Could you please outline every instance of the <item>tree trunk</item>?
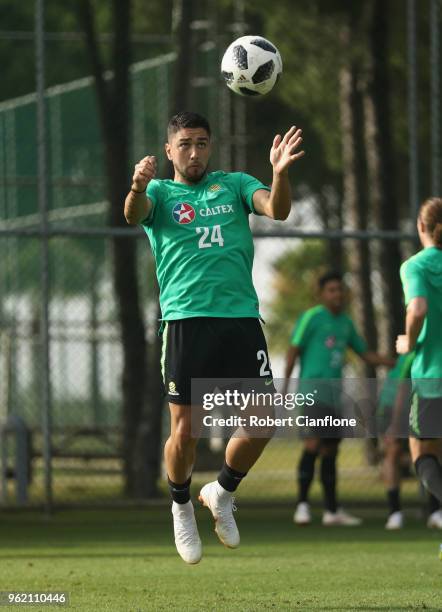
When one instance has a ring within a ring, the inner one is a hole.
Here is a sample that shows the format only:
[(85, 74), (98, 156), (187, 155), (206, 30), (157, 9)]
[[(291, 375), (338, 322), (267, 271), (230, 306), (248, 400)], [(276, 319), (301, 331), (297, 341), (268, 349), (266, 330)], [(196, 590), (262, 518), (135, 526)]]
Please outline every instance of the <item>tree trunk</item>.
[[(323, 226), (326, 231), (342, 229), (342, 203), (340, 198), (331, 185), (330, 185), (318, 194), (318, 207)], [(327, 242), (327, 260), (329, 269), (338, 272), (343, 270), (344, 266), (344, 257), (342, 240), (329, 239)]]
[[(137, 473), (145, 463), (146, 450), (142, 446), (146, 443), (145, 432), (139, 427), (143, 418), (145, 399), (146, 359), (145, 329), (139, 302), (139, 295), (136, 271), (136, 241), (132, 238), (113, 238), (113, 277), (122, 337), (123, 359), (122, 391), (123, 451), (125, 494), (134, 497), (148, 497), (156, 493), (156, 486), (144, 478), (138, 478)], [(114, 78), (110, 81), (104, 80), (93, 15), (89, 0), (82, 0), (78, 6), (80, 20), (85, 32), (95, 80), (102, 131), (105, 145), (105, 162), (107, 181), (107, 193), (110, 204), (109, 222), (112, 227), (126, 226), (123, 214), (123, 204), (128, 188), (128, 178), (129, 159), (128, 150), (129, 116), (130, 19), (131, 1), (113, 0), (114, 39), (113, 56)], [(143, 441), (141, 445), (138, 440), (139, 434)]]
[[(340, 104), (342, 135), (344, 178), (344, 207), (352, 229), (366, 230), (368, 223), (368, 204), (367, 164), (365, 153), (364, 130), (364, 119), (361, 86), (361, 69), (357, 60), (350, 60), (341, 67), (340, 74)], [(349, 248), (350, 252), (349, 263), (354, 281), (352, 288), (358, 307), (355, 311), (355, 317), (359, 328), (367, 340), (369, 348), (374, 351), (377, 347), (377, 334), (372, 297), (371, 278), (370, 246), (368, 241), (351, 241)], [(349, 50), (351, 43), (350, 28), (346, 28), (343, 32), (342, 37), (345, 58), (349, 56)], [(374, 377), (374, 369), (366, 367), (366, 376)]]
[(191, 24), (194, 18), (195, 0), (179, 0), (176, 4), (175, 9), (177, 13), (174, 36), (175, 35), (177, 55), (174, 89), (174, 94), (171, 111), (172, 115), (182, 110), (189, 110), (190, 98), (190, 89), (191, 77), (194, 71), (194, 56), (192, 48), (192, 35)]
[[(391, 123), (390, 86), (388, 64), (388, 3), (384, 0), (375, 0), (374, 5), (370, 33), (370, 48), (371, 56), (369, 80), (364, 102), (366, 115), (366, 135), (370, 181), (370, 189), (372, 205), (378, 227), (384, 230), (398, 230), (399, 214)], [(402, 291), (399, 274), (399, 270), (402, 260), (399, 241), (381, 240), (378, 247), (378, 262), (384, 311), (382, 318), (386, 340), (385, 349), (394, 354), (396, 336), (400, 333), (403, 325)]]

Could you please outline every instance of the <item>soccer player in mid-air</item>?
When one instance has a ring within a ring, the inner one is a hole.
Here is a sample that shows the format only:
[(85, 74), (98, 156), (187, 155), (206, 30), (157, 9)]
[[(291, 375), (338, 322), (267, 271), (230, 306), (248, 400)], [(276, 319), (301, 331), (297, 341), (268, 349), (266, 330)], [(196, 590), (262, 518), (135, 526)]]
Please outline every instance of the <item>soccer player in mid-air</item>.
[[(285, 375), (285, 392), (288, 388), (290, 375), (299, 356), (300, 362), (299, 384), (298, 391), (306, 392), (312, 391), (311, 385), (320, 389), (314, 406), (309, 409), (309, 417), (322, 418), (327, 416), (340, 417), (339, 407), (335, 402), (336, 379), (341, 379), (347, 348), (350, 348), (367, 363), (375, 366), (382, 365), (393, 366), (394, 360), (368, 350), (365, 340), (357, 333), (352, 320), (345, 312), (345, 288), (341, 273), (330, 272), (323, 275), (319, 280), (320, 304), (305, 311), (296, 322), (286, 360)], [(342, 432), (339, 428), (331, 427), (326, 428), (308, 428), (302, 432), (304, 448), (298, 467), (298, 503), (293, 518), (295, 524), (306, 525), (311, 523), (312, 519), (308, 497), (314, 474), (316, 459), (321, 456), (320, 476), (324, 494), (324, 511), (322, 523), (328, 526), (339, 525), (352, 526), (361, 524), (360, 519), (351, 515), (340, 508), (337, 499), (336, 461)]]
[[(258, 299), (252, 282), (253, 242), (248, 218), (251, 213), (281, 220), (287, 219), (291, 206), (291, 193), (288, 170), (305, 152), (298, 150), (302, 141), (301, 131), (293, 125), (284, 136), (275, 136), (270, 152), (273, 177), (271, 189), (245, 173), (207, 172), (212, 146), (210, 127), (206, 119), (196, 113), (180, 112), (169, 120), (165, 151), (174, 168), (174, 180), (155, 179), (157, 163), (153, 156), (145, 156), (135, 167), (131, 189), (126, 198), (124, 212), (127, 222), (132, 225), (141, 224), (148, 235), (156, 262), (162, 318), (164, 324), (162, 370), (171, 416), (171, 433), (165, 445), (165, 461), (171, 495), (176, 548), (183, 560), (192, 564), (201, 561), (202, 549), (189, 491), (197, 441), (191, 434), (191, 378), (206, 378), (272, 378), (266, 343), (261, 327)], [(201, 488), (200, 499), (210, 510), (215, 520), (215, 531), (223, 544), (231, 548), (239, 546), (240, 538), (232, 512), (232, 494), (262, 453), (268, 439), (246, 436), (231, 438), (226, 448), (225, 460), (217, 479)]]
[(398, 336), (396, 344), (397, 352), (403, 354), (415, 350), (415, 357), (412, 365), (411, 374), (413, 391), (410, 414), (410, 452), (418, 477), (429, 492), (442, 503), (442, 468), (440, 462), (442, 451), (442, 260), (442, 198), (434, 198), (427, 199), (420, 207), (417, 224), (418, 233), (423, 249), (402, 264), (400, 272), (407, 306), (405, 326), (405, 334)]

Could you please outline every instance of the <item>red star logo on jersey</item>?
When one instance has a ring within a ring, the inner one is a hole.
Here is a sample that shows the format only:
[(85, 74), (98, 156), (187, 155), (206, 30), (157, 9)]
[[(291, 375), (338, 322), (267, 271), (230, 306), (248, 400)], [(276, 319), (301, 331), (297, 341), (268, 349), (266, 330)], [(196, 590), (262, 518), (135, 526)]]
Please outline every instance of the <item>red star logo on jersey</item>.
[(186, 224), (190, 223), (194, 220), (195, 216), (195, 211), (191, 205), (187, 203), (183, 202), (179, 202), (173, 207), (172, 214), (175, 221), (180, 224)]
[(325, 346), (326, 344), (327, 348), (332, 348), (335, 346), (336, 342), (336, 337), (332, 335), (330, 336), (328, 336), (325, 341)]

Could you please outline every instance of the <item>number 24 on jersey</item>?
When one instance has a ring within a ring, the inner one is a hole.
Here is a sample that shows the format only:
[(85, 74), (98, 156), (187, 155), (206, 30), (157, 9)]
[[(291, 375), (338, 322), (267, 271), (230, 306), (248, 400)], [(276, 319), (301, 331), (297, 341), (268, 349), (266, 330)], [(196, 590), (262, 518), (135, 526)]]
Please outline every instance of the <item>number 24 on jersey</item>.
[(223, 248), (224, 240), (222, 236), (221, 229), (221, 225), (214, 225), (212, 228), (208, 227), (196, 227), (197, 234), (202, 234), (198, 242), (199, 249), (205, 248), (209, 248), (216, 244)]

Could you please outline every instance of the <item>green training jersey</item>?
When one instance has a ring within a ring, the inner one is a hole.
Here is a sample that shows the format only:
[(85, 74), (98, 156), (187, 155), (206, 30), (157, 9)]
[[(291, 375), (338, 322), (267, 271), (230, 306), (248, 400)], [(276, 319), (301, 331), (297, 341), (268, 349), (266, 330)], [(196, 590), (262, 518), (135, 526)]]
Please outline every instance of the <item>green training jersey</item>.
[[(367, 351), (366, 343), (357, 332), (351, 318), (345, 313), (334, 314), (323, 305), (319, 305), (304, 312), (297, 321), (291, 339), (291, 344), (300, 348), (300, 383), (297, 391), (305, 393), (312, 391), (311, 386), (307, 381), (313, 379), (341, 379), (347, 347), (351, 347), (358, 355)], [(320, 385), (314, 383), (318, 401), (331, 404), (340, 392), (340, 386), (332, 383)]]
[(351, 318), (345, 313), (334, 314), (321, 304), (304, 312), (296, 323), (290, 343), (299, 347), (301, 368), (300, 373), (300, 379), (330, 378), (330, 379), (342, 378), (342, 370), (344, 363), (345, 353), (348, 347), (352, 348), (356, 353), (361, 354), (367, 351), (366, 343), (357, 332)]
[(379, 405), (380, 409), (394, 406), (397, 393), (401, 381), (411, 378), (411, 369), (415, 353), (413, 351), (399, 356), (394, 367), (390, 369), (384, 382), (379, 398)]
[[(400, 273), (404, 291), (406, 305), (415, 297), (424, 297), (427, 302), (427, 312), (423, 326), (416, 343), (415, 352), (416, 356), (413, 362), (411, 374), (414, 387), (420, 397), (438, 397), (442, 395), (442, 250), (435, 247), (429, 247), (423, 249), (402, 264)], [(431, 379), (426, 381), (422, 379)]]
[(172, 320), (203, 316), (218, 317), (259, 317), (259, 304), (252, 280), (252, 271), (254, 252), (253, 240), (249, 224), (249, 214), (254, 212), (252, 197), (257, 189), (270, 189), (253, 177), (243, 173), (227, 173), (219, 171), (207, 174), (199, 183), (188, 185), (170, 180), (151, 180), (146, 191), (153, 205), (149, 217), (142, 222), (149, 239), (156, 262), (157, 274), (160, 290), (160, 302), (163, 320)]

